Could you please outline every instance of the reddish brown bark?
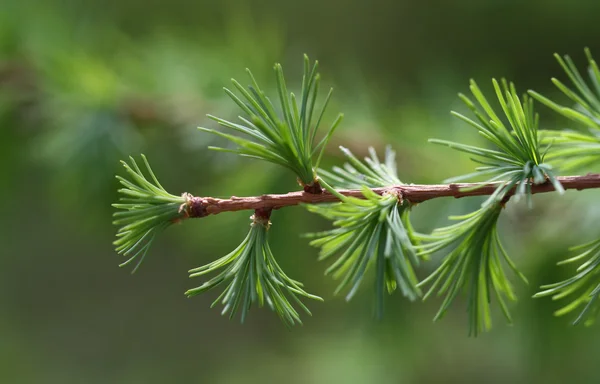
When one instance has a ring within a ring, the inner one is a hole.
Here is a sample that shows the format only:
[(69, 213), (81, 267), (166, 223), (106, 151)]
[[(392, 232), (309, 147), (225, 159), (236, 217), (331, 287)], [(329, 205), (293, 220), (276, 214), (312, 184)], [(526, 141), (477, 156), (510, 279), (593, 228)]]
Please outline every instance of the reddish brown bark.
[[(317, 194), (300, 191), (283, 194), (275, 194), (247, 197), (239, 197), (233, 196), (228, 199), (223, 199), (208, 197), (192, 197), (188, 199), (190, 217), (202, 217), (223, 212), (245, 210), (255, 210), (269, 211), (274, 209), (306, 203), (314, 204), (336, 202), (338, 198), (326, 191)], [(371, 189), (379, 195), (389, 191), (396, 194), (402, 199), (414, 203), (420, 203), (431, 199), (443, 197), (451, 197), (458, 198), (472, 196), (492, 195), (499, 183), (484, 184), (480, 183), (459, 183), (457, 184), (423, 185), (411, 184)], [(600, 188), (600, 174), (590, 174), (581, 176), (563, 176), (557, 178), (566, 190), (572, 189), (579, 190)], [(551, 183), (546, 183), (532, 186), (532, 193), (536, 194), (555, 191)], [(364, 198), (360, 190), (337, 190), (341, 195)], [(509, 192), (508, 196), (514, 195), (514, 189)], [(473, 191), (472, 187), (479, 187)]]

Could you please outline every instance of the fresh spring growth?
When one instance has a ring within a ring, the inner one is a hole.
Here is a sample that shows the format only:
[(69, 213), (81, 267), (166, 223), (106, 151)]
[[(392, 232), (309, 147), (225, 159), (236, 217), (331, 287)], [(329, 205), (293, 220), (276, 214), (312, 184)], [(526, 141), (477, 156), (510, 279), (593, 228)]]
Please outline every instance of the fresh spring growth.
[[(310, 314), (300, 298), (321, 299), (304, 291), (302, 284), (288, 277), (279, 266), (267, 242), (271, 209), (283, 208), (285, 198), (291, 206), (309, 198), (308, 210), (332, 221), (334, 229), (309, 235), (313, 246), (320, 248), (320, 259), (334, 259), (326, 272), (340, 281), (335, 293), (346, 291), (346, 299), (352, 298), (373, 270), (376, 314), (381, 317), (386, 292), (398, 290), (411, 300), (423, 296), (421, 290), (427, 287), (425, 299), (435, 293), (445, 297), (435, 319), (442, 318), (458, 295), (466, 293), (471, 334), (476, 335), (492, 326), (492, 302), (496, 301), (510, 322), (507, 301), (516, 298), (505, 271), (506, 266), (524, 280), (502, 246), (497, 227), (500, 214), (509, 200), (525, 195), (530, 204), (533, 190), (546, 191), (551, 187), (561, 194), (564, 189), (555, 175), (555, 169), (579, 169), (597, 164), (600, 156), (600, 71), (588, 50), (590, 86), (585, 82), (570, 59), (556, 56), (576, 90), (571, 90), (557, 80), (552, 81), (576, 106), (562, 106), (532, 91), (530, 95), (556, 112), (584, 126), (562, 131), (539, 131), (539, 120), (533, 109), (533, 100), (525, 95), (521, 101), (512, 83), (492, 81), (502, 113), (498, 115), (473, 81), (470, 87), (475, 100), (459, 95), (475, 117), (471, 118), (452, 112), (485, 138), (488, 146), (482, 147), (442, 140), (430, 140), (468, 153), (478, 165), (474, 173), (454, 178), (450, 182), (477, 177), (488, 182), (476, 184), (493, 191), (479, 210), (463, 216), (453, 218), (458, 223), (434, 230), (430, 236), (415, 233), (408, 215), (415, 205), (403, 195), (413, 187), (429, 194), (453, 186), (405, 186), (398, 177), (393, 151), (388, 148), (382, 162), (371, 147), (370, 156), (361, 161), (343, 147), (346, 163), (329, 171), (318, 168), (326, 145), (343, 117), (338, 116), (319, 142), (315, 139), (332, 91), (326, 97), (321, 108), (316, 108), (319, 83), (317, 68), (305, 57), (302, 90), (298, 98), (288, 91), (280, 64), (275, 66), (279, 103), (272, 104), (250, 73), (251, 84), (247, 89), (232, 80), (240, 96), (225, 90), (245, 114), (239, 124), (211, 116), (219, 124), (244, 135), (240, 137), (211, 129), (202, 129), (223, 137), (237, 145), (234, 149), (215, 148), (282, 165), (295, 173), (305, 192), (270, 197), (276, 202), (264, 209), (264, 196), (247, 198), (255, 212), (249, 234), (233, 252), (215, 261), (190, 271), (190, 277), (216, 273), (200, 286), (185, 293), (190, 297), (225, 284), (225, 289), (213, 304), (222, 303), (230, 318), (240, 313), (243, 321), (252, 305), (269, 306), (288, 326), (300, 322), (298, 307)], [(239, 202), (243, 199), (197, 198), (185, 193), (181, 196), (171, 195), (160, 184), (142, 155), (148, 178), (133, 159), (124, 165), (129, 178), (117, 177), (123, 186), (114, 221), (119, 227), (115, 244), (117, 252), (129, 257), (124, 266), (137, 259), (137, 270), (157, 234), (172, 224), (190, 217), (201, 217), (226, 210), (213, 208), (225, 202)], [(561, 282), (547, 285), (534, 297), (551, 296), (555, 299), (571, 297), (572, 301), (555, 313), (561, 315), (583, 308), (575, 322), (591, 323), (600, 310), (600, 239), (576, 248), (580, 254), (562, 263), (582, 262), (574, 276)], [(425, 260), (443, 251), (442, 263), (430, 276), (419, 282), (416, 269)], [(566, 188), (598, 188), (598, 175), (563, 177)], [(497, 182), (497, 187), (490, 188), (489, 182)], [(586, 184), (573, 184), (573, 178)], [(347, 197), (340, 192), (362, 197)], [(340, 202), (330, 203), (335, 196)]]
[(210, 115), (208, 116), (221, 125), (246, 135), (242, 137), (224, 133), (214, 129), (198, 128), (204, 131), (218, 135), (236, 144), (237, 148), (233, 149), (210, 147), (212, 149), (236, 153), (242, 156), (260, 159), (286, 167), (295, 173), (304, 189), (316, 193), (321, 192), (315, 171), (319, 166), (326, 145), (343, 118), (342, 114), (338, 115), (323, 138), (315, 145), (315, 139), (332, 93), (331, 88), (319, 112), (316, 107), (321, 75), (317, 74), (318, 62), (311, 66), (308, 57), (304, 55), (304, 72), (300, 97), (288, 92), (281, 65), (276, 63), (275, 68), (279, 105), (275, 106), (261, 89), (249, 70), (247, 70), (251, 83), (246, 90), (238, 81), (231, 79), (240, 96), (225, 87), (225, 92), (244, 112), (246, 117), (239, 116), (240, 124)]
[(241, 321), (244, 321), (250, 308), (253, 304), (262, 307), (266, 304), (272, 310), (289, 326), (301, 322), (299, 314), (293, 306), (294, 302), (307, 313), (311, 314), (307, 307), (300, 301), (299, 297), (303, 297), (321, 301), (320, 297), (310, 294), (303, 290), (301, 283), (288, 277), (278, 264), (268, 244), (267, 233), (271, 223), (267, 218), (260, 217), (255, 214), (251, 217), (252, 221), (250, 232), (238, 247), (227, 255), (206, 265), (190, 270), (190, 277), (197, 277), (212, 273), (222, 269), (220, 273), (205, 282), (200, 286), (187, 291), (186, 296), (191, 297), (213, 289), (222, 284), (227, 286), (219, 297), (213, 302), (212, 307), (221, 302), (224, 306), (222, 314), (229, 314), (232, 319), (237, 312), (241, 311)]
[[(559, 161), (561, 169), (570, 171), (577, 170), (584, 171), (590, 167), (600, 163), (600, 70), (589, 49), (585, 48), (585, 53), (588, 60), (588, 68), (589, 86), (570, 57), (555, 54), (555, 57), (571, 82), (575, 89), (571, 89), (558, 79), (553, 78), (552, 82), (561, 92), (569, 98), (572, 104), (568, 106), (561, 105), (533, 91), (528, 92), (543, 104), (577, 124), (572, 129), (556, 131), (543, 131), (542, 136), (545, 141), (552, 143), (553, 148), (548, 158)], [(600, 239), (570, 249), (579, 254), (559, 263), (559, 265), (568, 265), (573, 263), (582, 262), (573, 276), (560, 282), (541, 286), (541, 291), (533, 297), (551, 296), (554, 301), (574, 297), (572, 301), (554, 313), (558, 316), (565, 315), (577, 310), (581, 310), (573, 323), (577, 324), (582, 322), (590, 326), (597, 317), (600, 307), (598, 299), (600, 295)]]
[(120, 226), (117, 235), (117, 240), (113, 242), (118, 253), (130, 258), (119, 266), (124, 266), (129, 264), (137, 258), (139, 259), (132, 272), (136, 271), (140, 266), (157, 234), (161, 232), (177, 220), (183, 217), (185, 213), (182, 208), (185, 201), (184, 197), (170, 194), (163, 188), (154, 174), (145, 156), (141, 155), (142, 159), (151, 180), (146, 178), (134, 159), (130, 157), (131, 165), (122, 161), (123, 166), (130, 177), (131, 181), (120, 176), (116, 176), (123, 188), (118, 191), (124, 196), (119, 199), (120, 203), (111, 205), (119, 210), (114, 215), (113, 224)]
[(590, 85), (586, 82), (570, 57), (555, 54), (556, 59), (575, 88), (575, 91), (554, 77), (552, 81), (557, 88), (570, 99), (572, 105), (567, 106), (561, 105), (545, 97), (530, 89), (529, 94), (543, 104), (577, 124), (570, 129), (557, 131), (546, 130), (541, 132), (541, 137), (544, 142), (552, 145), (552, 149), (547, 156), (550, 161), (558, 161), (563, 171), (583, 170), (600, 162), (600, 70), (589, 49), (585, 48), (585, 53), (588, 60), (588, 75)]
[(448, 179), (447, 182), (476, 178), (487, 178), (487, 183), (501, 181), (479, 210), (463, 216), (450, 217), (460, 222), (444, 228), (436, 229), (419, 249), (423, 255), (430, 255), (438, 251), (449, 249), (440, 266), (431, 275), (421, 282), (419, 286), (431, 285), (425, 298), (436, 292), (446, 296), (434, 320), (442, 318), (450, 305), (461, 292), (467, 291), (471, 334), (475, 335), (491, 328), (491, 312), (490, 305), (493, 296), (497, 300), (507, 320), (512, 321), (504, 299), (516, 300), (502, 266), (503, 261), (526, 282), (525, 277), (519, 273), (502, 246), (497, 231), (497, 222), (503, 207), (513, 192), (515, 200), (525, 195), (531, 207), (531, 186), (549, 181), (560, 194), (564, 192), (562, 185), (558, 182), (549, 164), (544, 163), (544, 158), (550, 146), (541, 149), (538, 135), (539, 117), (534, 111), (532, 99), (525, 96), (522, 103), (514, 85), (502, 80), (501, 84), (493, 79), (493, 86), (507, 124), (496, 113), (475, 82), (471, 80), (470, 89), (480, 107), (463, 94), (458, 95), (475, 116), (476, 121), (456, 112), (452, 113), (476, 129), (495, 149), (478, 147), (442, 140), (429, 140), (435, 143), (442, 144), (474, 156), (471, 160), (482, 165), (473, 173)]
[(424, 245), (419, 248), (424, 256), (449, 247), (454, 247), (444, 258), (441, 265), (430, 275), (419, 284), (420, 287), (431, 285), (425, 296), (425, 300), (437, 291), (437, 295), (446, 295), (434, 320), (442, 318), (456, 297), (463, 292), (467, 292), (467, 308), (469, 315), (469, 334), (476, 336), (484, 330), (490, 330), (492, 323), (490, 302), (494, 299), (498, 302), (507, 320), (512, 322), (505, 299), (517, 300), (501, 264), (506, 263), (524, 282), (528, 281), (516, 268), (501, 243), (497, 231), (497, 222), (504, 204), (498, 203), (488, 204), (476, 211), (463, 216), (454, 216), (449, 218), (459, 223), (435, 230)]
[(397, 167), (395, 159), (395, 154), (390, 145), (386, 147), (384, 162), (380, 161), (373, 147), (367, 148), (370, 156), (364, 158), (364, 163), (357, 159), (347, 148), (339, 146), (347, 160), (347, 162), (343, 164), (342, 168), (334, 166), (331, 172), (319, 168), (319, 175), (335, 188), (358, 189), (366, 186), (370, 188), (381, 187), (388, 187), (403, 184), (398, 177)]
[(444, 145), (472, 155), (474, 162), (481, 164), (473, 173), (449, 179), (445, 182), (453, 182), (475, 178), (486, 178), (488, 182), (502, 181), (500, 185), (484, 204), (493, 204), (501, 200), (515, 186), (515, 200), (525, 195), (531, 205), (531, 180), (535, 185), (550, 181), (559, 193), (565, 192), (554, 174), (550, 165), (543, 161), (549, 146), (540, 149), (538, 133), (539, 117), (533, 110), (533, 100), (525, 96), (522, 103), (513, 84), (502, 80), (501, 85), (494, 79), (492, 84), (508, 125), (497, 115), (475, 82), (471, 81), (470, 90), (481, 107), (476, 106), (467, 96), (460, 94), (459, 96), (475, 116), (475, 121), (457, 112), (451, 113), (476, 129), (495, 149), (477, 147), (470, 145), (431, 138), (430, 142)]
[(349, 161), (342, 168), (334, 167), (332, 172), (319, 171), (325, 181), (322, 182), (331, 193), (336, 193), (330, 183), (336, 188), (354, 188), (361, 189), (364, 199), (342, 196), (340, 203), (325, 205), (307, 205), (308, 210), (318, 214), (332, 221), (335, 229), (307, 235), (312, 238), (311, 245), (320, 248), (319, 260), (326, 260), (337, 254), (339, 258), (324, 272), (341, 281), (334, 294), (348, 288), (346, 300), (350, 300), (354, 296), (364, 279), (369, 269), (375, 269), (375, 285), (376, 313), (378, 317), (382, 317), (385, 292), (391, 294), (397, 289), (412, 301), (421, 295), (414, 267), (419, 266), (419, 259), (413, 245), (416, 241), (416, 236), (410, 224), (409, 217), (410, 203), (399, 201), (399, 196), (390, 192), (382, 196), (372, 192), (369, 188), (391, 186), (402, 184), (397, 176), (394, 152), (388, 146), (384, 163), (380, 162), (373, 148), (368, 148), (371, 156), (366, 158), (364, 163), (355, 158), (349, 150), (341, 148)]
[[(247, 117), (239, 117), (241, 124), (236, 123), (210, 115), (208, 116), (221, 125), (246, 135), (242, 137), (224, 133), (213, 129), (200, 128), (201, 130), (221, 136), (237, 145), (236, 149), (210, 147), (217, 150), (236, 153), (242, 156), (261, 159), (287, 168), (295, 173), (300, 184), (306, 192), (318, 194), (322, 191), (316, 172), (328, 141), (343, 118), (341, 114), (336, 118), (323, 138), (315, 145), (316, 135), (332, 93), (331, 89), (319, 111), (315, 110), (320, 82), (317, 61), (311, 66), (308, 58), (305, 54), (302, 89), (298, 100), (293, 92), (289, 94), (281, 65), (276, 63), (275, 70), (279, 103), (277, 108), (261, 89), (249, 69), (251, 84), (246, 90), (236, 79), (231, 81), (241, 96), (225, 88), (225, 92), (245, 113)], [(266, 234), (269, 225), (255, 220), (248, 236), (236, 250), (215, 262), (191, 271), (191, 277), (212, 272), (221, 267), (226, 267), (222, 273), (197, 288), (188, 291), (187, 295), (192, 296), (210, 289), (224, 281), (228, 283), (227, 288), (213, 305), (220, 301), (225, 305), (223, 313), (230, 312), (232, 317), (241, 304), (242, 321), (253, 302), (262, 307), (265, 302), (288, 325), (300, 322), (300, 317), (288, 299), (289, 295), (305, 312), (310, 313), (295, 295), (321, 300), (319, 297), (308, 294), (301, 288), (302, 284), (287, 277), (277, 264), (269, 246)]]
[(600, 130), (600, 70), (589, 49), (585, 48), (585, 53), (589, 63), (588, 72), (590, 85), (588, 85), (571, 58), (567, 54), (563, 57), (557, 54), (554, 55), (559, 64), (562, 68), (575, 88), (575, 90), (571, 89), (558, 79), (552, 78), (551, 80), (558, 89), (571, 100), (572, 104), (568, 106), (561, 105), (549, 99), (534, 91), (530, 90), (529, 94), (540, 102), (558, 113), (571, 120), (579, 123), (588, 128), (595, 130)]

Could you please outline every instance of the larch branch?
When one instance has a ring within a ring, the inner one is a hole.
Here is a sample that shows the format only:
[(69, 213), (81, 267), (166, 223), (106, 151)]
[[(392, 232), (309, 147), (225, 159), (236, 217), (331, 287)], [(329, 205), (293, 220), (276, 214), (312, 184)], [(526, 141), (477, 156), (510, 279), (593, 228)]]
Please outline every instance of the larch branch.
[[(195, 197), (188, 194), (187, 202), (189, 209), (189, 217), (200, 217), (232, 211), (249, 210), (263, 210), (267, 211), (300, 204), (311, 204), (330, 203), (340, 201), (337, 197), (326, 191), (317, 194), (299, 191), (282, 194), (267, 194), (259, 196), (243, 197), (232, 196), (228, 199), (224, 199), (209, 197)], [(501, 182), (496, 183), (463, 183), (424, 185), (414, 184), (406, 184), (387, 187), (373, 188), (374, 192), (381, 195), (387, 192), (397, 194), (402, 200), (414, 203), (418, 203), (437, 198), (446, 197), (463, 198), (461, 197), (491, 195)], [(600, 188), (600, 174), (589, 174), (578, 176), (568, 176), (556, 177), (566, 190), (572, 189), (579, 190)], [(547, 182), (531, 186), (532, 194), (551, 192), (555, 190), (551, 183)], [(342, 190), (337, 190), (341, 195), (359, 198), (365, 198), (360, 190)], [(514, 187), (506, 196), (511, 196), (516, 192)]]

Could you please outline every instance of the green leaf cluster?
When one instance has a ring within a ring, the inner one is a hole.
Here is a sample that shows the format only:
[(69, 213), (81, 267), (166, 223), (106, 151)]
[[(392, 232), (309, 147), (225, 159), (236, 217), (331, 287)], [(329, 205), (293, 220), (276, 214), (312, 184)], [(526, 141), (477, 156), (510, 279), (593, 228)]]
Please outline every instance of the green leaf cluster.
[(390, 146), (386, 147), (384, 162), (380, 161), (373, 147), (368, 147), (369, 157), (364, 157), (364, 163), (355, 157), (347, 148), (340, 146), (340, 149), (348, 161), (341, 167), (334, 166), (331, 172), (319, 168), (319, 175), (335, 188), (358, 189), (364, 186), (369, 188), (386, 187), (403, 184), (398, 177), (397, 167), (395, 159), (395, 153)]
[(311, 245), (320, 248), (319, 259), (324, 260), (339, 254), (336, 261), (326, 270), (326, 274), (332, 274), (335, 279), (342, 279), (335, 292), (336, 294), (349, 287), (345, 300), (351, 300), (364, 280), (368, 270), (375, 268), (375, 283), (376, 313), (379, 318), (383, 315), (384, 298), (386, 290), (391, 295), (397, 288), (412, 301), (421, 296), (414, 268), (419, 265), (419, 258), (414, 247), (417, 237), (410, 224), (409, 217), (410, 203), (401, 201), (399, 196), (391, 190), (379, 196), (368, 188), (401, 185), (396, 173), (395, 154), (388, 146), (384, 163), (380, 162), (373, 148), (369, 148), (371, 156), (366, 158), (364, 163), (359, 161), (349, 150), (341, 148), (348, 160), (342, 168), (334, 167), (332, 172), (319, 171), (327, 181), (322, 183), (333, 193), (337, 193), (328, 183), (332, 183), (337, 188), (361, 188), (364, 199), (343, 196), (339, 195), (341, 202), (327, 205), (307, 205), (308, 210), (318, 214), (332, 221), (335, 229), (307, 235), (312, 238)]
[[(528, 92), (543, 104), (573, 122), (578, 123), (573, 127), (558, 131), (542, 131), (541, 135), (544, 141), (551, 143), (553, 147), (549, 154), (549, 158), (558, 160), (563, 171), (584, 170), (600, 162), (600, 70), (589, 49), (585, 48), (585, 53), (588, 63), (587, 73), (589, 78), (587, 82), (573, 61), (569, 56), (554, 55), (559, 64), (569, 79), (573, 88), (569, 87), (555, 77), (550, 80), (570, 101), (571, 105), (561, 105), (534, 91)], [(583, 323), (590, 326), (598, 315), (598, 297), (600, 290), (600, 239), (594, 241), (571, 248), (577, 255), (559, 263), (559, 265), (568, 264), (584, 261), (578, 268), (572, 277), (556, 283), (541, 286), (541, 290), (533, 297), (542, 297), (551, 296), (553, 300), (573, 298), (571, 302), (555, 312), (557, 316), (565, 315), (581, 308), (580, 312), (573, 324)]]
[(442, 318), (451, 304), (460, 293), (467, 292), (467, 310), (469, 314), (469, 333), (475, 335), (491, 328), (491, 304), (493, 296), (497, 300), (507, 320), (511, 321), (506, 299), (512, 300), (516, 298), (502, 266), (504, 262), (519, 276), (526, 281), (525, 277), (518, 271), (501, 244), (497, 231), (497, 222), (503, 207), (514, 194), (515, 201), (525, 195), (530, 206), (532, 185), (550, 182), (559, 193), (563, 193), (564, 189), (555, 176), (550, 165), (543, 161), (550, 145), (543, 148), (538, 137), (539, 117), (534, 111), (533, 100), (525, 95), (521, 101), (513, 84), (503, 80), (499, 82), (493, 79), (493, 87), (503, 115), (498, 115), (475, 82), (471, 80), (470, 89), (478, 105), (462, 93), (458, 95), (475, 116), (475, 120), (455, 112), (451, 113), (475, 129), (493, 148), (486, 148), (448, 141), (435, 139), (430, 142), (444, 145), (472, 155), (472, 160), (480, 165), (473, 173), (448, 179), (447, 182), (476, 178), (484, 178), (489, 182), (498, 182), (498, 186), (478, 210), (469, 214), (449, 218), (460, 222), (434, 231), (418, 249), (422, 254), (429, 255), (442, 250), (447, 252), (440, 266), (428, 277), (421, 282), (419, 286), (431, 285), (424, 298), (428, 298), (437, 290), (437, 295), (446, 295), (434, 320)]
[(470, 89), (477, 102), (479, 107), (464, 94), (458, 95), (475, 116), (474, 120), (456, 112), (451, 113), (477, 130), (496, 149), (484, 148), (443, 140), (433, 139), (429, 142), (445, 145), (474, 156), (471, 160), (482, 165), (473, 173), (448, 179), (447, 183), (479, 177), (486, 177), (488, 182), (501, 181), (501, 184), (489, 198), (487, 203), (494, 203), (502, 200), (508, 191), (516, 186), (515, 196), (516, 200), (525, 195), (530, 198), (531, 181), (535, 184), (540, 184), (549, 180), (560, 194), (564, 191), (554, 174), (550, 165), (543, 162), (549, 147), (541, 148), (538, 135), (539, 117), (534, 111), (532, 100), (525, 95), (522, 102), (514, 85), (504, 80), (500, 83), (493, 78), (493, 86), (507, 124), (499, 117), (475, 82), (471, 80)]
[(209, 264), (190, 270), (190, 277), (204, 276), (222, 269), (222, 271), (198, 287), (187, 291), (186, 296), (191, 297), (206, 292), (222, 284), (226, 285), (225, 289), (213, 303), (211, 308), (221, 302), (224, 306), (222, 314), (229, 313), (232, 319), (240, 310), (243, 323), (251, 306), (256, 303), (260, 308), (266, 304), (272, 310), (288, 325), (301, 324), (299, 314), (292, 303), (296, 304), (307, 313), (311, 314), (307, 307), (300, 300), (298, 296), (323, 301), (320, 297), (307, 293), (302, 287), (301, 283), (288, 277), (278, 264), (268, 244), (267, 233), (270, 223), (259, 220), (253, 217), (253, 222), (249, 233), (239, 246), (229, 254)]
[(315, 170), (319, 165), (325, 146), (343, 118), (342, 114), (338, 115), (323, 138), (315, 145), (316, 135), (332, 93), (331, 89), (318, 113), (316, 106), (321, 76), (317, 73), (318, 61), (311, 66), (309, 59), (305, 54), (302, 88), (299, 98), (288, 91), (281, 64), (275, 65), (279, 106), (280, 112), (259, 86), (251, 72), (247, 70), (251, 83), (247, 90), (233, 78), (233, 85), (241, 95), (240, 97), (225, 87), (226, 94), (240, 107), (247, 117), (239, 117), (241, 123), (236, 123), (210, 115), (208, 116), (221, 125), (244, 135), (243, 137), (225, 133), (214, 129), (200, 128), (201, 130), (218, 135), (234, 143), (238, 147), (234, 149), (210, 147), (212, 149), (234, 153), (247, 157), (256, 158), (283, 166), (294, 172), (303, 186), (312, 186), (316, 180)]
[(572, 106), (565, 106), (557, 103), (549, 99), (534, 91), (528, 92), (534, 97), (549, 108), (573, 121), (579, 122), (586, 127), (594, 129), (600, 129), (600, 71), (589, 49), (585, 48), (585, 52), (589, 65), (588, 72), (591, 85), (588, 85), (570, 56), (566, 55), (562, 57), (556, 53), (554, 56), (572, 83), (576, 90), (572, 89), (556, 78), (551, 79), (554, 85), (565, 95), (570, 99), (573, 104)]
[(556, 59), (566, 74), (575, 89), (570, 88), (558, 79), (552, 78), (553, 84), (574, 104), (567, 106), (559, 104), (534, 91), (528, 91), (532, 96), (546, 106), (577, 124), (574, 128), (557, 131), (541, 131), (541, 136), (544, 141), (552, 144), (553, 149), (549, 154), (549, 159), (559, 161), (562, 170), (579, 170), (598, 163), (600, 159), (600, 70), (589, 49), (585, 48), (585, 53), (589, 64), (588, 69), (589, 85), (580, 73), (572, 59), (567, 55), (563, 57), (555, 53)]
[(443, 228), (436, 229), (425, 244), (420, 247), (421, 253), (427, 255), (452, 246), (452, 250), (444, 257), (441, 265), (428, 277), (421, 282), (419, 286), (431, 285), (425, 296), (425, 300), (436, 291), (438, 295), (446, 295), (434, 320), (441, 319), (457, 296), (463, 292), (467, 291), (467, 308), (469, 315), (469, 334), (476, 336), (484, 330), (490, 330), (492, 323), (491, 306), (492, 296), (497, 300), (507, 321), (512, 322), (505, 299), (516, 301), (516, 297), (502, 265), (507, 264), (513, 272), (526, 282), (525, 276), (519, 272), (502, 245), (497, 230), (497, 222), (503, 207), (502, 203), (497, 202), (485, 206), (474, 212), (461, 216), (453, 216), (449, 218), (460, 222)]
[(119, 176), (117, 178), (124, 188), (118, 190), (124, 196), (120, 198), (120, 202), (112, 205), (120, 211), (115, 212), (113, 224), (119, 226), (114, 244), (118, 253), (130, 258), (119, 266), (126, 266), (139, 256), (139, 260), (133, 270), (134, 273), (141, 264), (156, 236), (166, 228), (185, 215), (182, 208), (186, 201), (184, 197), (172, 195), (165, 190), (159, 182), (152, 170), (145, 156), (141, 156), (151, 180), (146, 178), (134, 159), (130, 157), (131, 164), (122, 161), (123, 166), (130, 177), (131, 181)]

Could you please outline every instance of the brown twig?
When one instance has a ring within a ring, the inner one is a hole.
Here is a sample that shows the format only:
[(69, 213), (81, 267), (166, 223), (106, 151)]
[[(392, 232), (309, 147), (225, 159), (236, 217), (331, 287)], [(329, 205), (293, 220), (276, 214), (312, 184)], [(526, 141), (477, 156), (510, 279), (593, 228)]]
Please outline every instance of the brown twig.
[[(208, 197), (191, 197), (187, 199), (189, 217), (202, 217), (229, 211), (250, 210), (262, 210), (269, 211), (274, 209), (306, 203), (314, 204), (335, 202), (340, 200), (334, 195), (325, 191), (319, 194), (314, 194), (300, 191), (283, 194), (271, 194), (249, 197), (239, 197), (233, 196), (228, 199), (224, 199)], [(460, 197), (491, 195), (500, 183), (460, 183), (456, 184), (424, 185), (411, 184), (371, 189), (378, 194), (393, 192), (402, 199), (415, 204), (436, 198), (447, 197), (462, 198)], [(579, 176), (563, 176), (557, 178), (565, 190), (572, 189), (579, 190), (600, 188), (600, 174), (590, 174)], [(551, 192), (555, 189), (549, 181), (542, 184), (532, 185), (531, 190), (533, 194)], [(341, 195), (354, 197), (364, 198), (360, 190), (337, 190)], [(514, 187), (507, 196), (513, 195), (515, 191)]]

